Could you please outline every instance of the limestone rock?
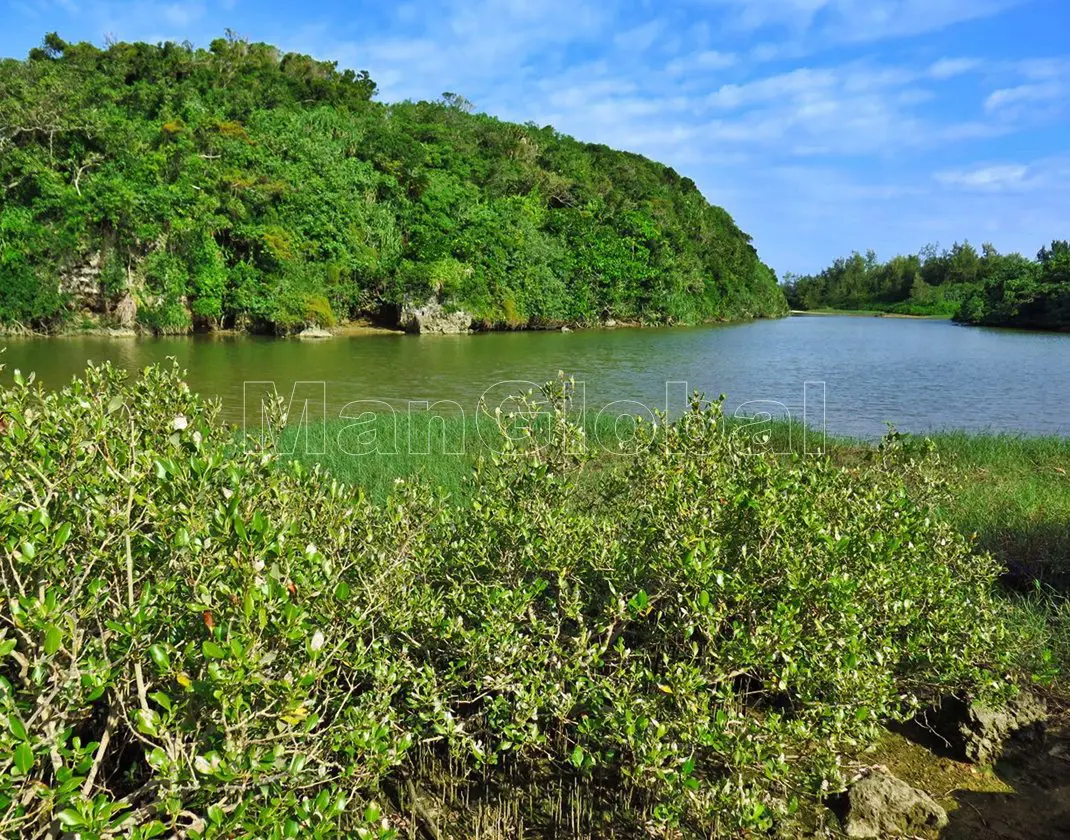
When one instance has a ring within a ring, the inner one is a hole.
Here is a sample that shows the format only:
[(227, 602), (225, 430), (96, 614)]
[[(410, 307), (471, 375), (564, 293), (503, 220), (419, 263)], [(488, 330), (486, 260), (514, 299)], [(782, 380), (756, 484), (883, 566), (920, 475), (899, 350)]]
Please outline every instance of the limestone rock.
[(330, 331), (320, 327), (311, 326), (298, 333), (298, 337), (304, 339), (319, 339), (332, 338), (334, 334)]
[(447, 312), (437, 300), (433, 299), (418, 307), (407, 305), (402, 307), (398, 324), (406, 331), (421, 334), (459, 334), (469, 332), (473, 321), (471, 314), (460, 310), (452, 312)]
[(76, 308), (96, 312), (103, 312), (105, 303), (100, 292), (100, 277), (103, 259), (99, 251), (90, 255), (85, 262), (60, 276), (59, 283), (60, 293), (71, 296)]
[(989, 763), (1001, 755), (1007, 742), (1012, 739), (1019, 742), (1029, 742), (1042, 741), (1047, 717), (1046, 705), (1034, 694), (1023, 691), (1009, 701), (1004, 707), (992, 707), (976, 702), (968, 704), (962, 714), (957, 733), (965, 756), (968, 760), (979, 763)]
[(945, 750), (954, 758), (983, 764), (990, 763), (1001, 756), (1005, 749), (1036, 745), (1044, 740), (1047, 714), (1046, 705), (1038, 696), (1027, 691), (1021, 691), (1006, 704), (998, 706), (990, 706), (975, 700), (968, 700), (958, 697), (946, 697), (937, 705), (922, 712), (914, 719), (921, 737), (935, 736), (934, 747)]
[(911, 837), (936, 832), (949, 824), (945, 810), (926, 793), (916, 789), (888, 773), (876, 772), (855, 781), (839, 799), (838, 808), (845, 833), (851, 838), (885, 838), (901, 836)]

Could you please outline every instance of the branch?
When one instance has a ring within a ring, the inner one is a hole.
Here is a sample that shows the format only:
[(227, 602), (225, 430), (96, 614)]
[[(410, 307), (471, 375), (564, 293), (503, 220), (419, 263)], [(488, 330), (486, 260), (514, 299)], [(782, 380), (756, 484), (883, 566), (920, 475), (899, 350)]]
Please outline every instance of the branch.
[(119, 718), (110, 706), (104, 732), (95, 755), (93, 763), (81, 791), (83, 797), (88, 798), (92, 790), (94, 783), (113, 733)]

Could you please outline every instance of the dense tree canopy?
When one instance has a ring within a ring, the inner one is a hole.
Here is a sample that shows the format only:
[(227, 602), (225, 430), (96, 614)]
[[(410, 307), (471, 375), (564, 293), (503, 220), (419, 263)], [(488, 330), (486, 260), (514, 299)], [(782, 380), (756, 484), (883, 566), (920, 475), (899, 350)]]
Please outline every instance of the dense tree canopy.
[(0, 322), (55, 328), (72, 318), (71, 277), (88, 278), (105, 321), (124, 305), (143, 327), (163, 332), (232, 326), (280, 331), (385, 311), (434, 298), (470, 312), (488, 326), (531, 326), (612, 318), (667, 322), (782, 314), (786, 306), (773, 274), (726, 212), (707, 203), (690, 179), (640, 156), (578, 142), (547, 127), (509, 124), (479, 113), (462, 96), (446, 93), (440, 101), (388, 105), (373, 101), (376, 85), (367, 75), (228, 35), (203, 50), (184, 44), (114, 43), (103, 49), (50, 36), (23, 61), (0, 60)]
[(1050, 248), (1043, 248), (1033, 261), (1017, 253), (1001, 254), (991, 245), (984, 245), (980, 253), (968, 243), (956, 245), (942, 252), (929, 245), (916, 255), (899, 256), (881, 264), (872, 251), (839, 259), (819, 274), (806, 276), (786, 276), (783, 286), (792, 308), (807, 310), (826, 308), (851, 310), (868, 309), (907, 314), (953, 317), (966, 323), (1046, 329), (1070, 329), (1070, 242), (1054, 241)]

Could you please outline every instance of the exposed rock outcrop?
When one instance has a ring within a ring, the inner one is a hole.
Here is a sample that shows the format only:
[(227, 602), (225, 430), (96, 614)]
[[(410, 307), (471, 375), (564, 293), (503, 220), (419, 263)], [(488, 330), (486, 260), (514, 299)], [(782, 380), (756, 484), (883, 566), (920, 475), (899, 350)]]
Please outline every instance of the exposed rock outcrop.
[[(137, 325), (138, 302), (133, 289), (129, 286), (116, 292), (110, 297), (103, 292), (101, 279), (104, 263), (102, 252), (98, 251), (89, 255), (83, 263), (60, 276), (59, 283), (60, 292), (70, 296), (74, 308), (88, 316), (101, 316), (101, 334), (125, 336), (133, 331)], [(128, 284), (132, 280), (128, 274)]]
[(304, 339), (327, 339), (333, 337), (333, 333), (325, 328), (314, 326), (310, 326), (297, 334), (297, 337)]
[(448, 312), (437, 300), (433, 299), (418, 307), (406, 305), (400, 309), (399, 326), (409, 332), (421, 334), (458, 334), (470, 332), (473, 321), (472, 315), (462, 310)]
[(921, 835), (931, 835), (948, 825), (948, 814), (930, 795), (885, 772), (871, 772), (854, 782), (832, 805), (840, 817), (846, 836), (855, 838), (915, 837)]
[(100, 251), (90, 254), (86, 262), (61, 275), (59, 281), (60, 293), (71, 296), (76, 308), (99, 313), (105, 311), (105, 302), (101, 294), (100, 281), (103, 259)]
[(976, 701), (967, 701), (957, 698), (946, 698), (936, 710), (926, 713), (922, 724), (930, 726), (947, 741), (952, 752), (958, 757), (977, 763), (989, 763), (1000, 757), (1007, 745), (1029, 745), (1043, 741), (1047, 716), (1046, 705), (1039, 697), (1027, 691), (1022, 691), (1003, 706), (992, 706)]

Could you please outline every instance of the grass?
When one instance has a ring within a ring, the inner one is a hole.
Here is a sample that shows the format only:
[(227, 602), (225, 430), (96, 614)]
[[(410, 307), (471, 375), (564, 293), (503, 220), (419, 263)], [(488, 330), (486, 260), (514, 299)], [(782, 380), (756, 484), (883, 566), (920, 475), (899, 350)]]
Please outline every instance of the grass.
[(485, 450), (479, 443), (479, 431), (488, 427), (486, 422), (476, 425), (475, 418), (443, 417), (422, 413), (409, 415), (374, 414), (357, 421), (333, 421), (301, 431), (292, 426), (284, 431), (280, 444), (283, 451), (292, 453), (305, 463), (322, 465), (331, 476), (352, 485), (362, 487), (371, 498), (381, 501), (390, 493), (396, 479), (410, 480), (419, 477), (454, 494), (462, 494), (476, 460), (475, 452)]
[[(281, 441), (282, 449), (309, 464), (319, 464), (331, 475), (349, 484), (362, 487), (371, 499), (382, 502), (390, 494), (397, 480), (421, 480), (444, 489), (460, 503), (466, 500), (472, 486), (472, 472), (480, 458), (493, 458), (501, 437), (494, 419), (488, 415), (466, 416), (439, 416), (421, 412), (393, 415), (384, 413), (368, 414), (358, 420), (332, 421), (303, 430), (293, 427), (286, 428)], [(605, 444), (607, 457), (618, 440), (613, 419), (592, 413), (583, 419), (587, 437), (597, 445)]]
[[(1070, 439), (946, 431), (930, 435), (955, 493), (952, 503), (942, 512), (962, 533), (975, 536), (978, 547), (999, 557), (1008, 571), (1008, 581), (1016, 587), (1037, 580), (1065, 589), (1070, 583)], [(419, 412), (411, 415), (369, 414), (357, 421), (334, 421), (304, 432), (292, 427), (283, 434), (283, 446), (308, 463), (318, 463), (337, 479), (363, 488), (371, 498), (381, 500), (391, 492), (396, 480), (420, 479), (443, 488), (462, 504), (468, 496), (477, 459), (492, 457), (498, 434), (492, 417), (442, 417)], [(769, 422), (746, 425), (734, 420), (737, 429), (779, 452), (805, 453), (813, 456), (821, 443), (832, 458), (843, 463), (865, 456), (874, 444), (848, 438), (820, 438), (796, 424)], [(608, 464), (627, 456), (618, 447), (618, 431), (628, 438), (634, 431), (632, 424), (590, 414), (583, 419), (587, 436), (603, 453), (598, 460)]]
[[(493, 418), (487, 415), (469, 416), (438, 416), (423, 412), (408, 414), (367, 414), (359, 420), (330, 421), (320, 426), (286, 428), (281, 441), (282, 448), (307, 464), (320, 464), (332, 477), (364, 489), (370, 498), (381, 501), (389, 495), (397, 480), (421, 479), (444, 489), (461, 503), (468, 497), (473, 469), (480, 458), (493, 458), (501, 437)], [(642, 446), (642, 439), (629, 415), (614, 417), (591, 412), (582, 418), (586, 437), (599, 452), (598, 461), (604, 466), (624, 461), (631, 446)], [(854, 443), (846, 439), (820, 439), (797, 423), (778, 421), (728, 421), (738, 431), (779, 452), (803, 452), (804, 439), (810, 452), (822, 444), (835, 445), (844, 451)]]
[(1011, 582), (1019, 584), (1036, 579), (1065, 589), (1070, 579), (1070, 439), (1051, 437), (1034, 438), (1000, 434), (971, 435), (961, 432), (946, 432), (933, 437), (938, 448), (953, 470), (951, 478), (957, 496), (946, 514), (963, 533), (976, 534), (979, 547), (992, 552), (1004, 562)]

